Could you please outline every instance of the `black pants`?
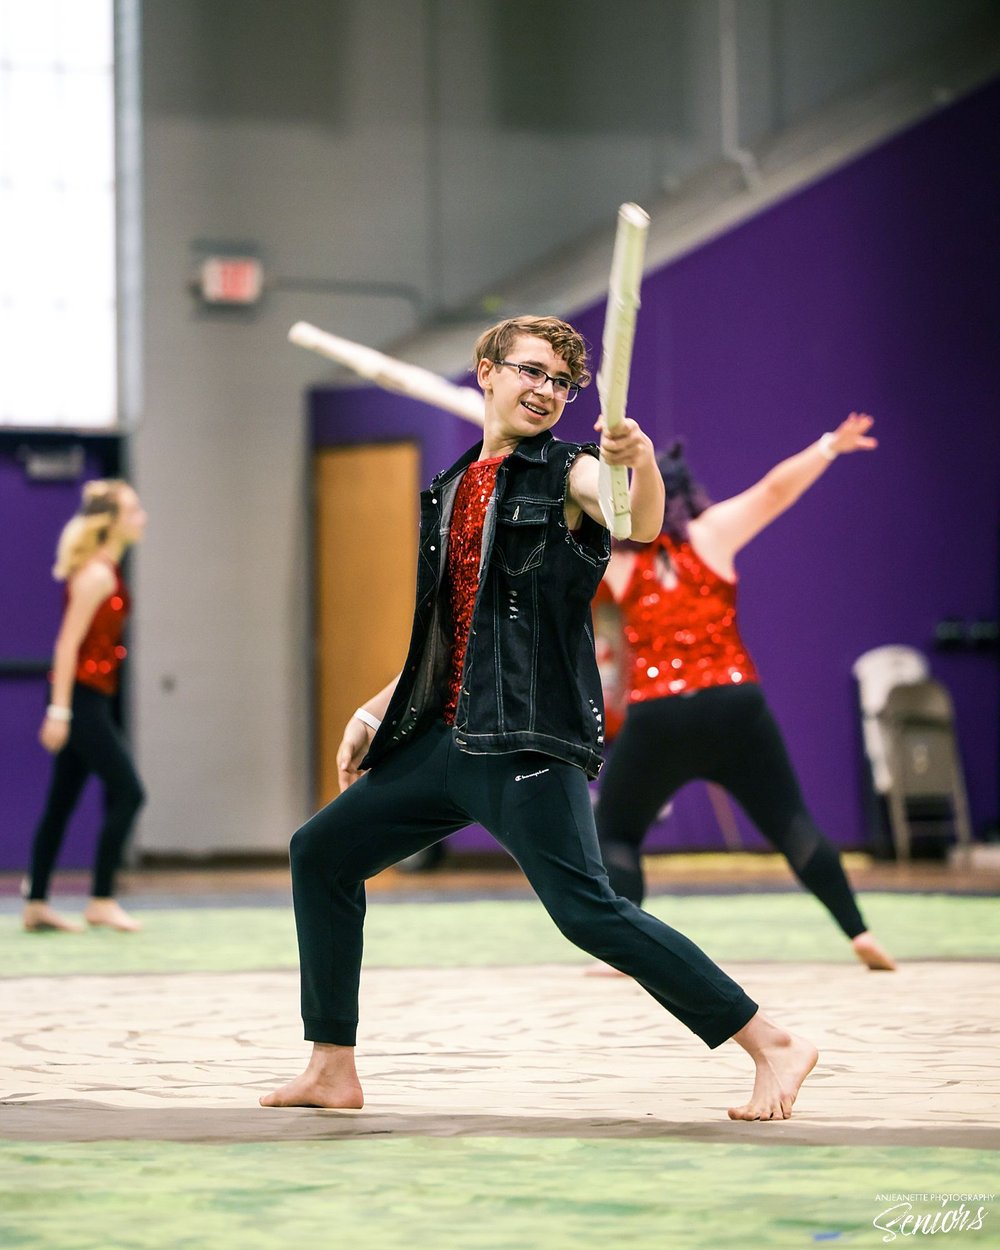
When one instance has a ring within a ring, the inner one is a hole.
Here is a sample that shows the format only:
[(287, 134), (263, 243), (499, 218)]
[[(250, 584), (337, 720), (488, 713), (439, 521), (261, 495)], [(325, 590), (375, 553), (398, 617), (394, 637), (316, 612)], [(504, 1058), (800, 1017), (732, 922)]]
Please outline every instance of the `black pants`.
[(103, 783), (105, 799), (103, 821), (98, 839), (91, 895), (100, 898), (113, 896), (115, 875), (120, 865), (124, 847), (138, 811), (144, 800), (144, 792), (121, 733), (112, 716), (112, 698), (78, 682), (74, 688), (69, 739), (55, 758), (45, 808), (34, 835), (28, 898), (35, 901), (47, 899), (51, 875), (71, 816), (89, 776), (94, 773)]
[(797, 878), (821, 901), (850, 939), (866, 929), (836, 849), (816, 826), (806, 808), (779, 729), (758, 684), (710, 688), (688, 696), (662, 697), (631, 705), (604, 770), (596, 814), (601, 849), (613, 889), (638, 904), (644, 897), (641, 845), (659, 810), (684, 784), (699, 778), (722, 785), (741, 805), (763, 835), (784, 855)]
[(301, 968), (302, 1011), (307, 1041), (355, 1045), (365, 899), (364, 880), (472, 822), (482, 823), (515, 858), (561, 932), (575, 944), (633, 977), (663, 1006), (712, 1047), (716, 1047), (751, 1020), (757, 1005), (691, 941), (612, 892), (601, 862), (585, 774), (577, 767), (540, 754), (468, 755), (454, 746), (450, 730), (440, 721), (405, 746), (395, 751), (298, 830), (291, 841), (292, 884)]

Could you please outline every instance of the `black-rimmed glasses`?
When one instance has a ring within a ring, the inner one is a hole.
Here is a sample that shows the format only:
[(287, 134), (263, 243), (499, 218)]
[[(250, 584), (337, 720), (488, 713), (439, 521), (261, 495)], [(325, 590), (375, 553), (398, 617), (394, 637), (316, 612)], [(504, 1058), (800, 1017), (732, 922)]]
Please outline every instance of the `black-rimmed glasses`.
[(534, 387), (540, 387), (546, 379), (552, 384), (554, 394), (562, 396), (567, 404), (573, 402), (578, 396), (580, 389), (579, 385), (562, 375), (556, 376), (549, 375), (546, 371), (535, 365), (507, 360), (498, 360), (494, 362), (497, 366), (508, 366), (516, 369), (523, 381), (530, 383)]

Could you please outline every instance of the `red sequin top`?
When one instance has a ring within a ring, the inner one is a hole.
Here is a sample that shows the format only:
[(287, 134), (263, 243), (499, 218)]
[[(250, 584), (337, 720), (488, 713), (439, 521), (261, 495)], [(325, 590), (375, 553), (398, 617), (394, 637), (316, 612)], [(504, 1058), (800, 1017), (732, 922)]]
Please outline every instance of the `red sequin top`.
[(504, 457), (499, 456), (471, 463), (465, 471), (457, 490), (452, 512), (448, 544), (446, 593), (452, 634), (452, 646), (444, 716), (445, 723), (453, 725), (460, 693), (464, 662), (479, 579), (483, 527), (487, 510), (495, 485), (497, 470)]
[[(119, 667), (126, 654), (126, 648), (120, 643), (130, 608), (130, 598), (118, 565), (111, 565), (117, 581), (114, 590), (98, 607), (79, 649), (75, 680), (108, 695), (115, 695), (118, 689)], [(68, 603), (69, 592), (67, 587), (64, 603)]]
[[(631, 578), (620, 603), (630, 655), (627, 677), (629, 703), (713, 687), (759, 681), (756, 669), (742, 641), (736, 623), (736, 585), (715, 573), (697, 556), (689, 542), (676, 543), (664, 534), (637, 554)], [(674, 577), (659, 554), (667, 554)]]

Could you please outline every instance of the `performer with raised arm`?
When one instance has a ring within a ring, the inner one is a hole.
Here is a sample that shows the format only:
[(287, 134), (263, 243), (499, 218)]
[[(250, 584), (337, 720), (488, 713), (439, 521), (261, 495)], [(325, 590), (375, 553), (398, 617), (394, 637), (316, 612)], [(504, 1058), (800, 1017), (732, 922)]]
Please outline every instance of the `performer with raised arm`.
[[(816, 1058), (816, 1049), (770, 1022), (741, 988), (688, 939), (613, 893), (601, 864), (587, 782), (600, 768), (604, 736), (601, 692), (594, 651), (589, 605), (609, 559), (610, 542), (599, 500), (597, 446), (559, 441), (550, 432), (588, 378), (585, 342), (571, 326), (550, 316), (505, 319), (479, 337), (473, 365), (486, 404), (482, 439), (423, 491), (414, 620), (409, 651), (399, 676), (361, 707), (347, 725), (337, 758), (343, 792), (295, 833), (291, 845), (293, 895), (301, 966), (302, 1015), (312, 1054), (302, 1075), (259, 1101), (266, 1106), (361, 1107), (364, 1101), (354, 1062), (366, 879), (470, 823), (482, 823), (515, 858), (558, 927), (571, 941), (632, 976), (651, 996), (713, 1048), (732, 1038), (752, 1056), (757, 1074), (749, 1101), (728, 1113), (735, 1119), (784, 1119)], [(651, 442), (634, 420), (626, 418), (609, 431), (598, 421), (606, 462), (631, 468), (631, 532), (637, 541), (653, 541), (662, 529), (664, 493)]]
[(852, 413), (836, 430), (776, 466), (759, 482), (732, 498), (712, 504), (692, 475), (678, 444), (659, 461), (667, 497), (663, 531), (656, 542), (641, 548), (616, 544), (604, 582), (618, 605), (626, 647), (622, 688), (628, 710), (603, 772), (596, 819), (604, 861), (614, 890), (639, 905), (644, 897), (641, 845), (658, 812), (681, 787), (696, 778), (715, 782), (736, 798), (764, 836), (784, 855), (794, 873), (827, 909), (852, 944), (857, 957), (871, 969), (894, 970), (895, 963), (867, 929), (838, 854), (808, 813), (779, 729), (768, 706), (738, 629), (734, 557), (763, 529), (794, 504), (839, 455), (875, 449), (871, 417)]

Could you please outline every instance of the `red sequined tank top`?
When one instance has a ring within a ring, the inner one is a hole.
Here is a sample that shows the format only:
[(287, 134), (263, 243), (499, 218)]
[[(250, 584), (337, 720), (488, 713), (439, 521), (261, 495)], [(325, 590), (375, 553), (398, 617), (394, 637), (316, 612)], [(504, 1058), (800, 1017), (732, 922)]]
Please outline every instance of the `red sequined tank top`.
[[(120, 665), (127, 652), (121, 640), (130, 607), (130, 596), (122, 579), (120, 567), (109, 562), (116, 579), (115, 589), (98, 607), (79, 649), (75, 680), (109, 696), (118, 692)], [(69, 591), (67, 586), (63, 604), (68, 603)]]
[(499, 456), (471, 463), (465, 471), (456, 493), (451, 518), (447, 557), (446, 592), (451, 626), (452, 644), (447, 692), (443, 717), (446, 724), (453, 725), (460, 693), (464, 662), (478, 586), (484, 521), (495, 486), (497, 470), (504, 457)]
[[(627, 678), (629, 703), (713, 687), (759, 681), (756, 669), (740, 637), (736, 621), (736, 585), (715, 573), (700, 559), (688, 541), (676, 543), (665, 534), (637, 554), (631, 578), (620, 603), (629, 655)], [(661, 552), (670, 558), (666, 567)]]

